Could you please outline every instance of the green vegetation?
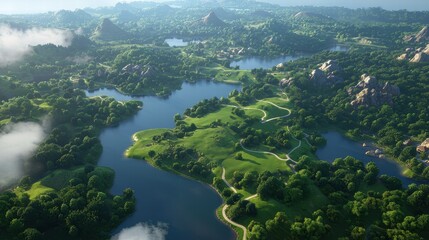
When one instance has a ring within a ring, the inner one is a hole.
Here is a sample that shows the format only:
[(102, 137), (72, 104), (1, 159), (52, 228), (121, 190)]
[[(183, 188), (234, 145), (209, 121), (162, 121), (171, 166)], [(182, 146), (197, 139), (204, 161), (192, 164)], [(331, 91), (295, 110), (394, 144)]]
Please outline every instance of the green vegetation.
[[(135, 204), (133, 190), (127, 189), (118, 197), (108, 193), (114, 178), (113, 170), (95, 166), (102, 150), (98, 136), (104, 128), (118, 125), (142, 108), (142, 102), (121, 102), (105, 97), (88, 98), (83, 91), (107, 87), (125, 94), (167, 96), (179, 89), (184, 81), (195, 82), (202, 79), (243, 84), (243, 90), (231, 92), (228, 98), (206, 99), (174, 117), (174, 129), (151, 129), (134, 134), (134, 144), (125, 152), (128, 157), (144, 159), (154, 166), (211, 184), (220, 193), (226, 204), (226, 218), (219, 208), (218, 217), (246, 226), (246, 233), (235, 226), (240, 238), (247, 233), (248, 239), (429, 239), (429, 189), (427, 184), (411, 185), (404, 190), (399, 179), (380, 174), (374, 163), (365, 165), (351, 157), (336, 160), (331, 164), (318, 160), (314, 151), (326, 142), (319, 133), (320, 129), (335, 127), (353, 139), (374, 141), (384, 154), (398, 162), (404, 169), (404, 174), (419, 179), (429, 179), (429, 167), (424, 163), (428, 153), (417, 153), (415, 146), (429, 137), (428, 122), (429, 65), (423, 56), (419, 62), (398, 61), (397, 57), (408, 47), (405, 60), (423, 49), (429, 40), (429, 36), (415, 35), (429, 20), (428, 12), (388, 11), (379, 8), (361, 9), (298, 7), (283, 8), (269, 4), (222, 0), (223, 9), (213, 2), (179, 1), (179, 8), (147, 3), (122, 3), (114, 7), (29, 15), (0, 16), (0, 23), (7, 23), (18, 29), (48, 27), (77, 30), (69, 47), (46, 44), (31, 47), (31, 52), (21, 61), (0, 67), (0, 131), (7, 130), (11, 124), (22, 122), (41, 122), (48, 119), (51, 125), (44, 140), (32, 155), (26, 177), (0, 194), (0, 239), (108, 239), (112, 229), (133, 212)], [(373, 92), (368, 104), (352, 104), (357, 94), (351, 94), (363, 73), (399, 87), (401, 93), (389, 98), (385, 92), (395, 88), (384, 84), (382, 93)], [(314, 54), (267, 69), (242, 70), (230, 67), (232, 61), (251, 56), (271, 57), (298, 54)], [(340, 65), (322, 80), (336, 79), (333, 83), (321, 84), (309, 76), (327, 60), (334, 60)], [(186, 47), (170, 47), (163, 40), (172, 37), (182, 38), (190, 43)], [(350, 49), (345, 52), (323, 51), (337, 43), (345, 45)], [(375, 96), (389, 99), (375, 104)], [(201, 13), (214, 11), (202, 19)]]

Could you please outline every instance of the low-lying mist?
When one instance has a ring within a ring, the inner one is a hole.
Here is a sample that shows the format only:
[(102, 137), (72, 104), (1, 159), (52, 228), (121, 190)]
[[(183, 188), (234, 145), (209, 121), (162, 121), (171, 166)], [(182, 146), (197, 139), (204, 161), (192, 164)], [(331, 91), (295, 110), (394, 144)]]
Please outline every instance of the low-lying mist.
[(67, 47), (71, 45), (73, 38), (73, 34), (70, 30), (65, 30), (49, 28), (34, 28), (23, 30), (16, 29), (6, 24), (0, 24), (0, 67), (6, 66), (15, 63), (19, 61), (32, 52), (32, 46), (48, 44), (53, 44), (59, 46)]
[(138, 224), (132, 227), (123, 229), (120, 233), (114, 236), (113, 236), (111, 240), (164, 240), (166, 235), (167, 235), (167, 225), (163, 223), (159, 223), (156, 225), (151, 225), (144, 223), (138, 223)]
[(46, 136), (44, 129), (45, 127), (38, 123), (26, 122), (21, 123), (11, 124), (3, 129), (0, 133), (0, 190), (16, 182), (26, 174), (26, 168), (31, 167), (29, 160), (31, 156)]

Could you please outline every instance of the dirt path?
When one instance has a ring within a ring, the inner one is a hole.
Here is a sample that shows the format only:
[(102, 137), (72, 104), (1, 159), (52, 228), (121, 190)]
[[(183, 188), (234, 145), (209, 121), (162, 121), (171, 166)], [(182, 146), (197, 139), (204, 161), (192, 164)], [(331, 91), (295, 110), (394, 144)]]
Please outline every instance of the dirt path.
[[(228, 204), (225, 204), (223, 208), (222, 209), (222, 215), (225, 220), (232, 225), (237, 227), (243, 230), (243, 240), (247, 240), (247, 229), (246, 227), (235, 222), (228, 218), (226, 211), (229, 206)], [(222, 177), (222, 179), (229, 188), (235, 193), (237, 193), (237, 190), (226, 180), (225, 176), (226, 172), (225, 168), (223, 168)]]

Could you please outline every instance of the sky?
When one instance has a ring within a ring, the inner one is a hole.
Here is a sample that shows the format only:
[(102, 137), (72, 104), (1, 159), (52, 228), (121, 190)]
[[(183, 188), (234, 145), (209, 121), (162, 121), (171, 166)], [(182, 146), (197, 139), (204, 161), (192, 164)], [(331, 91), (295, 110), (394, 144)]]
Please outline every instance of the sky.
[[(118, 2), (125, 2), (136, 1), (134, 0), (0, 0), (0, 14), (31, 13), (37, 13), (51, 11), (56, 11), (63, 9), (73, 10), (77, 8), (104, 6), (112, 6)], [(343, 6), (351, 8), (366, 7), (376, 7), (380, 6), (386, 9), (393, 10), (403, 9), (414, 10), (429, 10), (429, 0), (346, 0), (259, 0), (261, 1), (274, 3), (286, 6), (306, 5), (327, 6)], [(164, 0), (151, 0), (157, 2), (161, 2)]]

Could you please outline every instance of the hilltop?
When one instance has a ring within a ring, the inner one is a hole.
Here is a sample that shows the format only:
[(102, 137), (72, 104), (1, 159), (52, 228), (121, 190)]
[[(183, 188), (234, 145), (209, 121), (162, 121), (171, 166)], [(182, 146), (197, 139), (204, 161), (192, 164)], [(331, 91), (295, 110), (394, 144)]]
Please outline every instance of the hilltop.
[(102, 22), (95, 30), (93, 36), (94, 39), (102, 40), (107, 41), (111, 41), (122, 40), (128, 38), (129, 35), (130, 34), (120, 28), (116, 25), (110, 20), (106, 18), (102, 20)]

